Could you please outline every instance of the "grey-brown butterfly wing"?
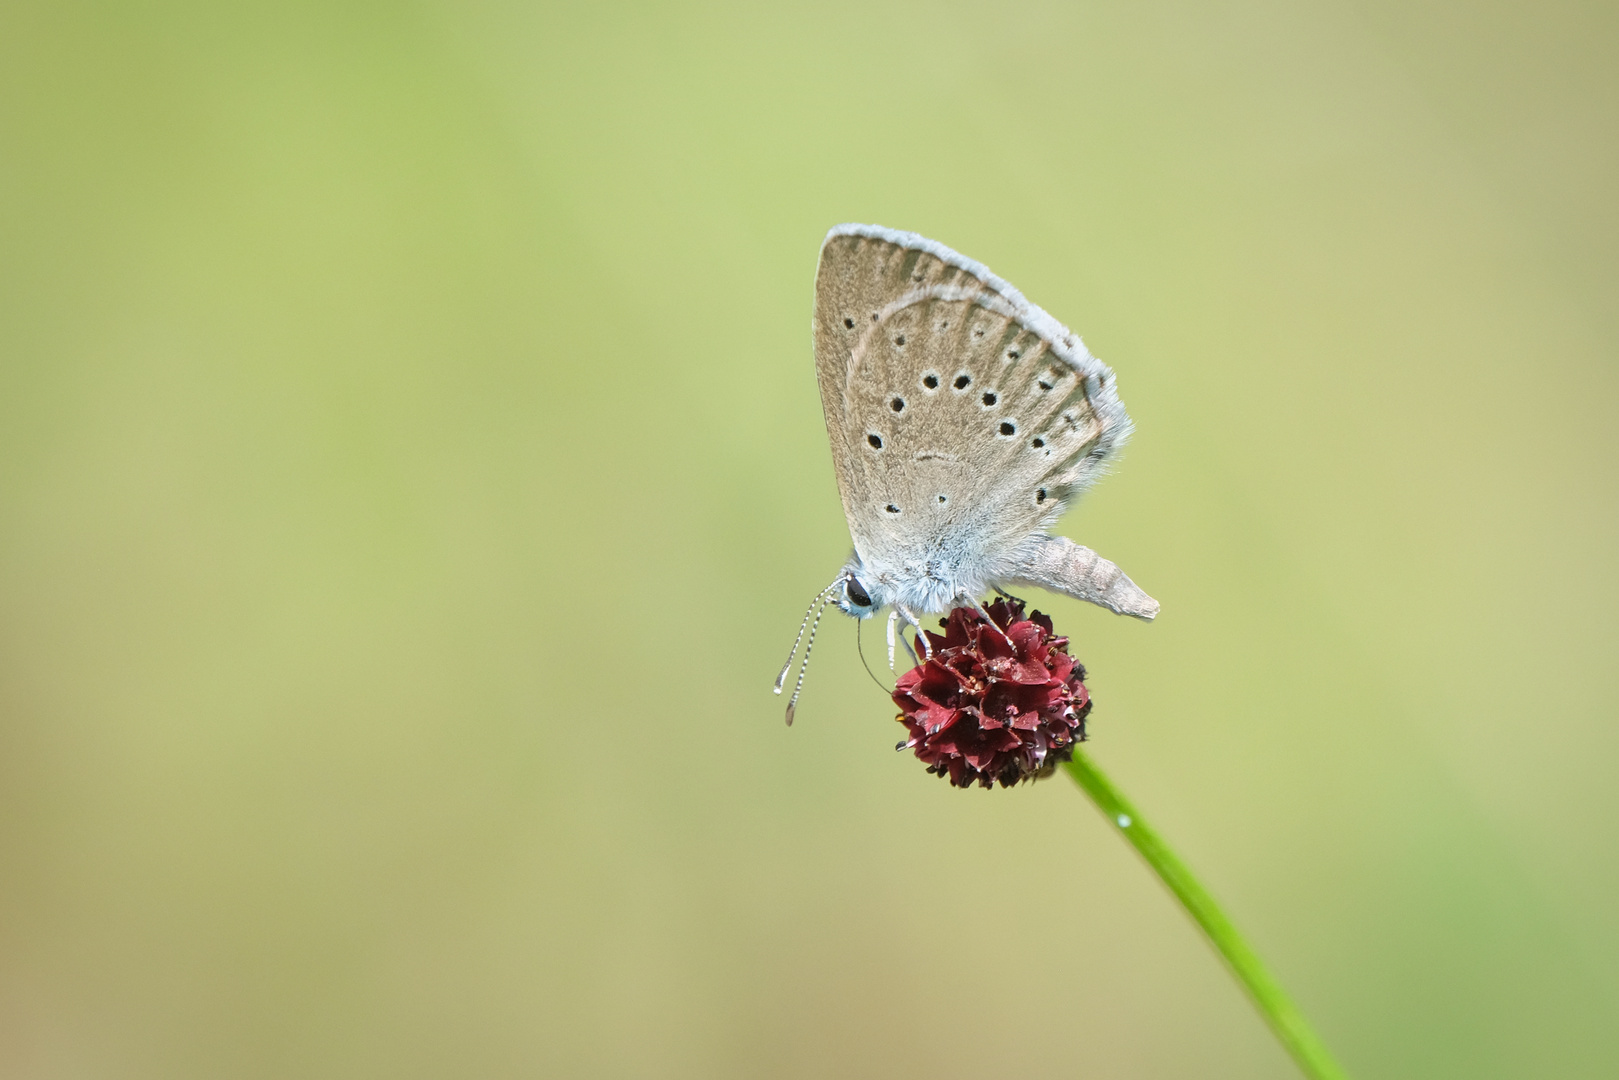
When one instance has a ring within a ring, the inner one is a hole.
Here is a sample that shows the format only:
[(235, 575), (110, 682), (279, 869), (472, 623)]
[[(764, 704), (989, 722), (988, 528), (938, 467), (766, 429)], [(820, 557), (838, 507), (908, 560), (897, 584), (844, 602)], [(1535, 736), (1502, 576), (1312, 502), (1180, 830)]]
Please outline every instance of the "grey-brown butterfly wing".
[(1074, 496), (1094, 480), (1131, 430), (1109, 369), (1086, 351), (1080, 339), (983, 266), (921, 236), (871, 226), (847, 225), (832, 229), (823, 245), (816, 289), (815, 344), (818, 378), (844, 508), (861, 558), (882, 563), (971, 557), (996, 572), (1018, 577), (1013, 561), (1027, 557), (1027, 542), (1050, 526)]
[(958, 262), (948, 260), (920, 245), (908, 245), (881, 235), (866, 235), (853, 226), (837, 226), (823, 242), (816, 280), (816, 300), (813, 330), (818, 383), (842, 501), (857, 550), (866, 551), (877, 538), (871, 530), (882, 523), (867, 511), (872, 486), (855, 441), (870, 446), (867, 433), (849, 416), (844, 397), (856, 366), (856, 353), (878, 331), (889, 306), (915, 288), (945, 283), (982, 292), (987, 286)]

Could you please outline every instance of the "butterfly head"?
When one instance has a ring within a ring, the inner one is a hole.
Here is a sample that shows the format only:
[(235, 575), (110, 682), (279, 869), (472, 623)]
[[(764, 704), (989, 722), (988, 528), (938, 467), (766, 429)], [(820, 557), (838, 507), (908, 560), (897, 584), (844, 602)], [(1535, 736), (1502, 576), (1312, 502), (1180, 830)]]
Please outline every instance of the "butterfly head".
[(887, 591), (865, 569), (856, 556), (846, 568), (831, 597), (833, 604), (846, 614), (861, 619), (868, 618), (888, 602)]

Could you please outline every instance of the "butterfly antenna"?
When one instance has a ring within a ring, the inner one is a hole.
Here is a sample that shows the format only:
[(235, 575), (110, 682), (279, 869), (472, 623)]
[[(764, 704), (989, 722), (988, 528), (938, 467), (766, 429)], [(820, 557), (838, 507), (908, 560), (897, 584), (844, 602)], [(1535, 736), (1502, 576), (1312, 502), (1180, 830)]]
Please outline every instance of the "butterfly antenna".
[(869, 663), (864, 656), (861, 629), (865, 620), (856, 620), (857, 634), (857, 650), (863, 665), (874, 682), (886, 693), (891, 693), (891, 689), (881, 681), (870, 668)]
[(796, 703), (800, 696), (818, 627), (825, 609), (829, 601), (822, 600), (810, 625), (802, 662), (792, 695), (786, 708), (785, 719), (787, 726), (791, 726), (795, 715)]
[(845, 579), (841, 574), (837, 579), (819, 592), (808, 607), (788, 657), (774, 684), (774, 693), (779, 695), (782, 691), (799, 646), (803, 639), (817, 605)]

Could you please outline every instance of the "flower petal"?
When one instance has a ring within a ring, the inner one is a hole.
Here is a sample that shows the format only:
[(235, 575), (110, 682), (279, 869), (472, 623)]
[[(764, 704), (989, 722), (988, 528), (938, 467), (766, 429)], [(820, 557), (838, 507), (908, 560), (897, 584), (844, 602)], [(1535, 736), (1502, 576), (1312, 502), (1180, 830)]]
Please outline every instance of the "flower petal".
[(904, 744), (935, 774), (949, 777), (954, 787), (1009, 785), (1050, 774), (1058, 762), (1070, 759), (1073, 744), (1085, 738), (1084, 721), (1091, 708), (1084, 668), (1067, 653), (1068, 638), (1054, 636), (1050, 619), (1037, 611), (1025, 619), (1022, 601), (998, 599), (987, 606), (988, 620), (974, 608), (956, 608), (942, 621), (943, 635), (928, 632), (933, 656), (897, 679), (893, 698), (911, 738)]

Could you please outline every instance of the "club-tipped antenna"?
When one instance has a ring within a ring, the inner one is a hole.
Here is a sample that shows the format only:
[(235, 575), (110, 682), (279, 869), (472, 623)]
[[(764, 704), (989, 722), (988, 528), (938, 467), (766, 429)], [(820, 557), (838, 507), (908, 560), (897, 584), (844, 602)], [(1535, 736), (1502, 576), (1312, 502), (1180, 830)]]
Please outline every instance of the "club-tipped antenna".
[(843, 582), (845, 576), (841, 575), (818, 593), (807, 609), (799, 630), (785, 663), (774, 684), (773, 692), (779, 695), (782, 691), (793, 662), (816, 608), (830, 592)]
[(795, 715), (796, 703), (801, 693), (818, 627), (825, 609), (831, 601), (822, 600), (813, 620), (810, 624), (802, 661), (794, 690), (785, 709), (785, 721), (787, 726), (791, 726)]

